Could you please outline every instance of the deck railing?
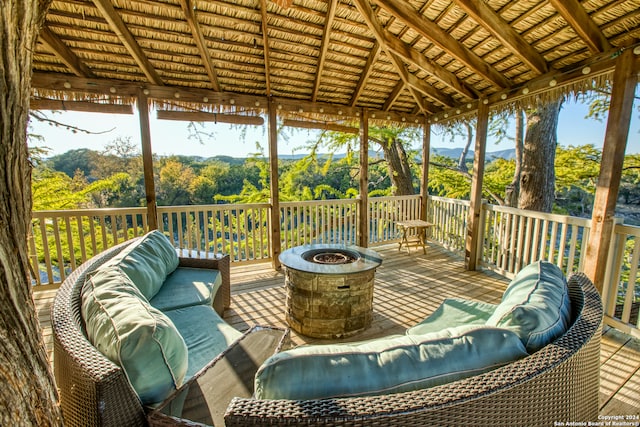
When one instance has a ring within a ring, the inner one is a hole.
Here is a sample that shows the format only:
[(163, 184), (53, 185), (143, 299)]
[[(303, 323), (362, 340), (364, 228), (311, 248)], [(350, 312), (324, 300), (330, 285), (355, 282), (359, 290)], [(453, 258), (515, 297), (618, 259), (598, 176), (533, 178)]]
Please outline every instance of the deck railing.
[[(545, 259), (558, 265), (566, 274), (582, 270), (590, 226), (589, 219), (542, 213), (484, 204), (481, 212), (480, 245), (478, 265), (510, 278), (524, 266), (538, 259)], [(41, 288), (59, 285), (73, 269), (97, 253), (121, 242), (143, 234), (148, 230), (146, 208), (105, 209), (33, 212), (32, 230), (28, 245), (33, 285)], [(158, 225), (176, 247), (202, 253), (229, 253), (233, 262), (270, 261), (272, 252), (270, 203), (158, 207)], [(359, 199), (282, 202), (280, 208), (281, 250), (308, 243), (334, 243), (355, 244), (357, 240)], [(603, 299), (608, 323), (639, 337), (638, 307), (640, 303), (640, 228), (617, 223), (614, 228)], [(427, 218), (433, 225), (428, 232), (428, 240), (464, 257), (469, 202), (432, 196), (429, 200)], [(399, 241), (397, 221), (421, 218), (420, 196), (370, 197), (368, 207), (369, 243), (372, 246)]]

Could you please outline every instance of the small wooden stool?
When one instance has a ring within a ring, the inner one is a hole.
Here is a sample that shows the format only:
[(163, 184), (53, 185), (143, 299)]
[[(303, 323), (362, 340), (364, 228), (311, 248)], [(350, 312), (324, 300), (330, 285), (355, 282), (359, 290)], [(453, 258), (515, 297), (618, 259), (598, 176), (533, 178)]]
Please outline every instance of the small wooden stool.
[[(400, 229), (402, 234), (399, 244), (399, 251), (401, 250), (403, 245), (407, 248), (407, 253), (410, 253), (410, 245), (421, 246), (423, 250), (423, 254), (426, 254), (426, 230), (434, 224), (421, 220), (404, 220), (396, 223)], [(417, 238), (413, 240), (409, 240), (407, 234), (410, 229), (415, 229), (416, 231)]]

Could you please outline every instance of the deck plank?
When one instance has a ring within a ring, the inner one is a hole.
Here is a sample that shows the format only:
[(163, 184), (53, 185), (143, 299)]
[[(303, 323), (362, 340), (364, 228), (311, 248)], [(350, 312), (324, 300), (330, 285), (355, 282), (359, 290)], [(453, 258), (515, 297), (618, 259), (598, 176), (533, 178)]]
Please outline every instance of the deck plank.
[[(383, 257), (383, 262), (376, 272), (372, 325), (366, 331), (341, 341), (358, 341), (393, 334), (402, 334), (408, 328), (432, 313), (445, 298), (458, 297), (493, 303), (498, 303), (508, 283), (507, 279), (494, 273), (483, 271), (465, 272), (463, 260), (450, 254), (443, 249), (430, 244), (426, 255), (414, 250), (408, 255), (405, 251), (399, 252), (396, 244), (373, 248)], [(255, 324), (286, 327), (284, 276), (281, 271), (274, 271), (270, 263), (231, 265), (232, 296), (231, 308), (225, 312), (225, 320), (238, 330), (245, 331)], [(600, 415), (640, 415), (640, 341), (609, 327), (605, 327), (601, 347)], [(53, 342), (50, 318), (50, 309), (56, 290), (34, 291), (34, 301), (43, 332), (43, 338), (51, 361), (53, 356)], [(309, 343), (321, 343), (333, 341), (305, 337), (291, 331), (291, 346)]]

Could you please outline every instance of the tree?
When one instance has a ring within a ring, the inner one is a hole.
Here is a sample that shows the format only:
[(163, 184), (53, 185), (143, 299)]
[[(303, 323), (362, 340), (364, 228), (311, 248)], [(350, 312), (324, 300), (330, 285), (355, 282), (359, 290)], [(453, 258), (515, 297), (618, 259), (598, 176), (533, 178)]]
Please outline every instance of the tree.
[(26, 244), (31, 214), (31, 177), (26, 134), (30, 97), (30, 79), (33, 55), (39, 30), (51, 0), (5, 0), (0, 9), (0, 42), (2, 46), (2, 60), (0, 64), (0, 85), (3, 96), (0, 100), (0, 183), (0, 243), (0, 339), (2, 343), (0, 350), (0, 424), (5, 425), (37, 426), (62, 425), (61, 413), (57, 401), (55, 382), (51, 372), (31, 292)]
[(545, 212), (551, 212), (555, 198), (555, 174), (554, 170), (557, 141), (557, 128), (559, 112), (562, 104), (561, 100), (553, 102), (545, 103), (539, 102), (535, 109), (530, 110), (527, 114), (527, 129), (523, 146), (518, 207), (522, 209)]

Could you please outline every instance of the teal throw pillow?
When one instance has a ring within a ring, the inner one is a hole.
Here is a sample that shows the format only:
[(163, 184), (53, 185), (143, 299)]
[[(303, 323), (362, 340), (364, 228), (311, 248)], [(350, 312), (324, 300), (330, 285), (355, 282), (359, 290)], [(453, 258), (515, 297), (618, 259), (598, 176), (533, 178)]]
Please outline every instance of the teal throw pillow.
[(87, 278), (82, 290), (82, 305), (81, 310), (89, 340), (95, 347), (109, 359), (121, 367), (143, 404), (153, 404), (163, 401), (172, 391), (181, 386), (187, 371), (188, 359), (187, 348), (183, 339), (169, 318), (151, 306), (125, 273), (116, 268), (98, 270)]
[(567, 284), (564, 275), (558, 266), (546, 261), (538, 261), (522, 269), (510, 283), (494, 313), (487, 321), (487, 325), (511, 329), (520, 337), (527, 350), (532, 353), (540, 349), (560, 336), (567, 330), (570, 320), (570, 303)]
[(303, 346), (276, 354), (263, 363), (256, 373), (254, 386), (256, 399), (287, 399), (300, 400), (377, 395), (411, 391), (435, 386), (486, 372), (526, 356), (527, 352), (516, 334), (508, 330), (473, 325), (448, 329), (427, 335), (398, 335), (357, 343)]
[(154, 297), (160, 290), (167, 276), (177, 268), (179, 261), (175, 248), (171, 244), (168, 238), (161, 231), (155, 230), (146, 234), (127, 247), (116, 256), (104, 264), (102, 268), (116, 266), (122, 269), (148, 300)]

